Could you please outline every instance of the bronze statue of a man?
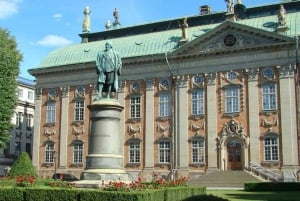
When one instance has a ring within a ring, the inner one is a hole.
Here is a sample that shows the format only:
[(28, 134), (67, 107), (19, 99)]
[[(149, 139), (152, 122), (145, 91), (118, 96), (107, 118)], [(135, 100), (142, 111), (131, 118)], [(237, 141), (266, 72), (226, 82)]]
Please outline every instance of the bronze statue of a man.
[(110, 98), (112, 92), (117, 92), (118, 88), (118, 77), (121, 73), (122, 63), (121, 58), (118, 52), (113, 49), (111, 41), (107, 41), (105, 45), (105, 50), (101, 51), (97, 54), (96, 63), (96, 69), (98, 76), (97, 85), (98, 83), (97, 89), (98, 87), (98, 94), (95, 100), (99, 100), (102, 99), (102, 94), (104, 91), (107, 95), (107, 98)]

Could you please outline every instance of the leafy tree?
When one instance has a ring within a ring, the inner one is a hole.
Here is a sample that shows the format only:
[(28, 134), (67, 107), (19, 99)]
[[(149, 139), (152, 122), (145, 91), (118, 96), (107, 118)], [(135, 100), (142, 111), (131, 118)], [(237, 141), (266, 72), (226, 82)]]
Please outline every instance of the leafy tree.
[(12, 128), (11, 119), (12, 116), (17, 103), (17, 81), (19, 70), (19, 64), (22, 59), (22, 55), (17, 49), (17, 44), (14, 37), (10, 36), (8, 31), (0, 28), (0, 95), (0, 148), (4, 148), (10, 140), (10, 133)]
[(24, 176), (29, 175), (33, 177), (36, 177), (37, 175), (36, 171), (29, 156), (27, 152), (22, 152), (17, 159), (13, 164), (10, 171), (9, 170), (8, 176), (16, 177), (17, 176)]

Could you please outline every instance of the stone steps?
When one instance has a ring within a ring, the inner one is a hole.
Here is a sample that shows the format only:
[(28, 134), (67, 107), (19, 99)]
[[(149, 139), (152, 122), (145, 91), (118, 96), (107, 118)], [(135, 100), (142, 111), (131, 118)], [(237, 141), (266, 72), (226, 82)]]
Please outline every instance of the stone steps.
[(199, 177), (200, 178), (190, 180), (189, 183), (193, 185), (199, 185), (207, 187), (216, 188), (214, 187), (221, 188), (242, 188), (244, 187), (244, 183), (251, 182), (262, 182), (258, 178), (251, 175), (245, 171), (215, 171), (217, 172), (212, 172)]

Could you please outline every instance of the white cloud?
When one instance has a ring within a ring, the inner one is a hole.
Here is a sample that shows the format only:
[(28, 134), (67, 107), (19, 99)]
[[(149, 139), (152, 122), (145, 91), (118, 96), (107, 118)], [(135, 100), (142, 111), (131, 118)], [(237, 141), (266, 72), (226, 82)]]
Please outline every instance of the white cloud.
[(0, 19), (3, 19), (11, 16), (18, 13), (18, 3), (19, 3), (23, 0), (0, 0)]
[(61, 46), (68, 45), (72, 43), (73, 42), (63, 37), (55, 35), (48, 35), (46, 36), (37, 42), (37, 44), (38, 44), (42, 46)]
[(55, 13), (57, 14), (53, 14), (52, 17), (58, 21), (64, 16), (60, 13)]

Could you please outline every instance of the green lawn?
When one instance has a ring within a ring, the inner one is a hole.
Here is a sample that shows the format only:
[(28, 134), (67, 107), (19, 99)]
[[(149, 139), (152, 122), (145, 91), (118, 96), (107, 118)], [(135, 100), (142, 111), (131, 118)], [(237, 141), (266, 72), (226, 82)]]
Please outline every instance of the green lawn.
[(298, 191), (287, 191), (267, 192), (249, 192), (242, 190), (207, 190), (207, 195), (211, 194), (220, 197), (225, 198), (231, 201), (299, 201), (300, 199), (300, 190)]

